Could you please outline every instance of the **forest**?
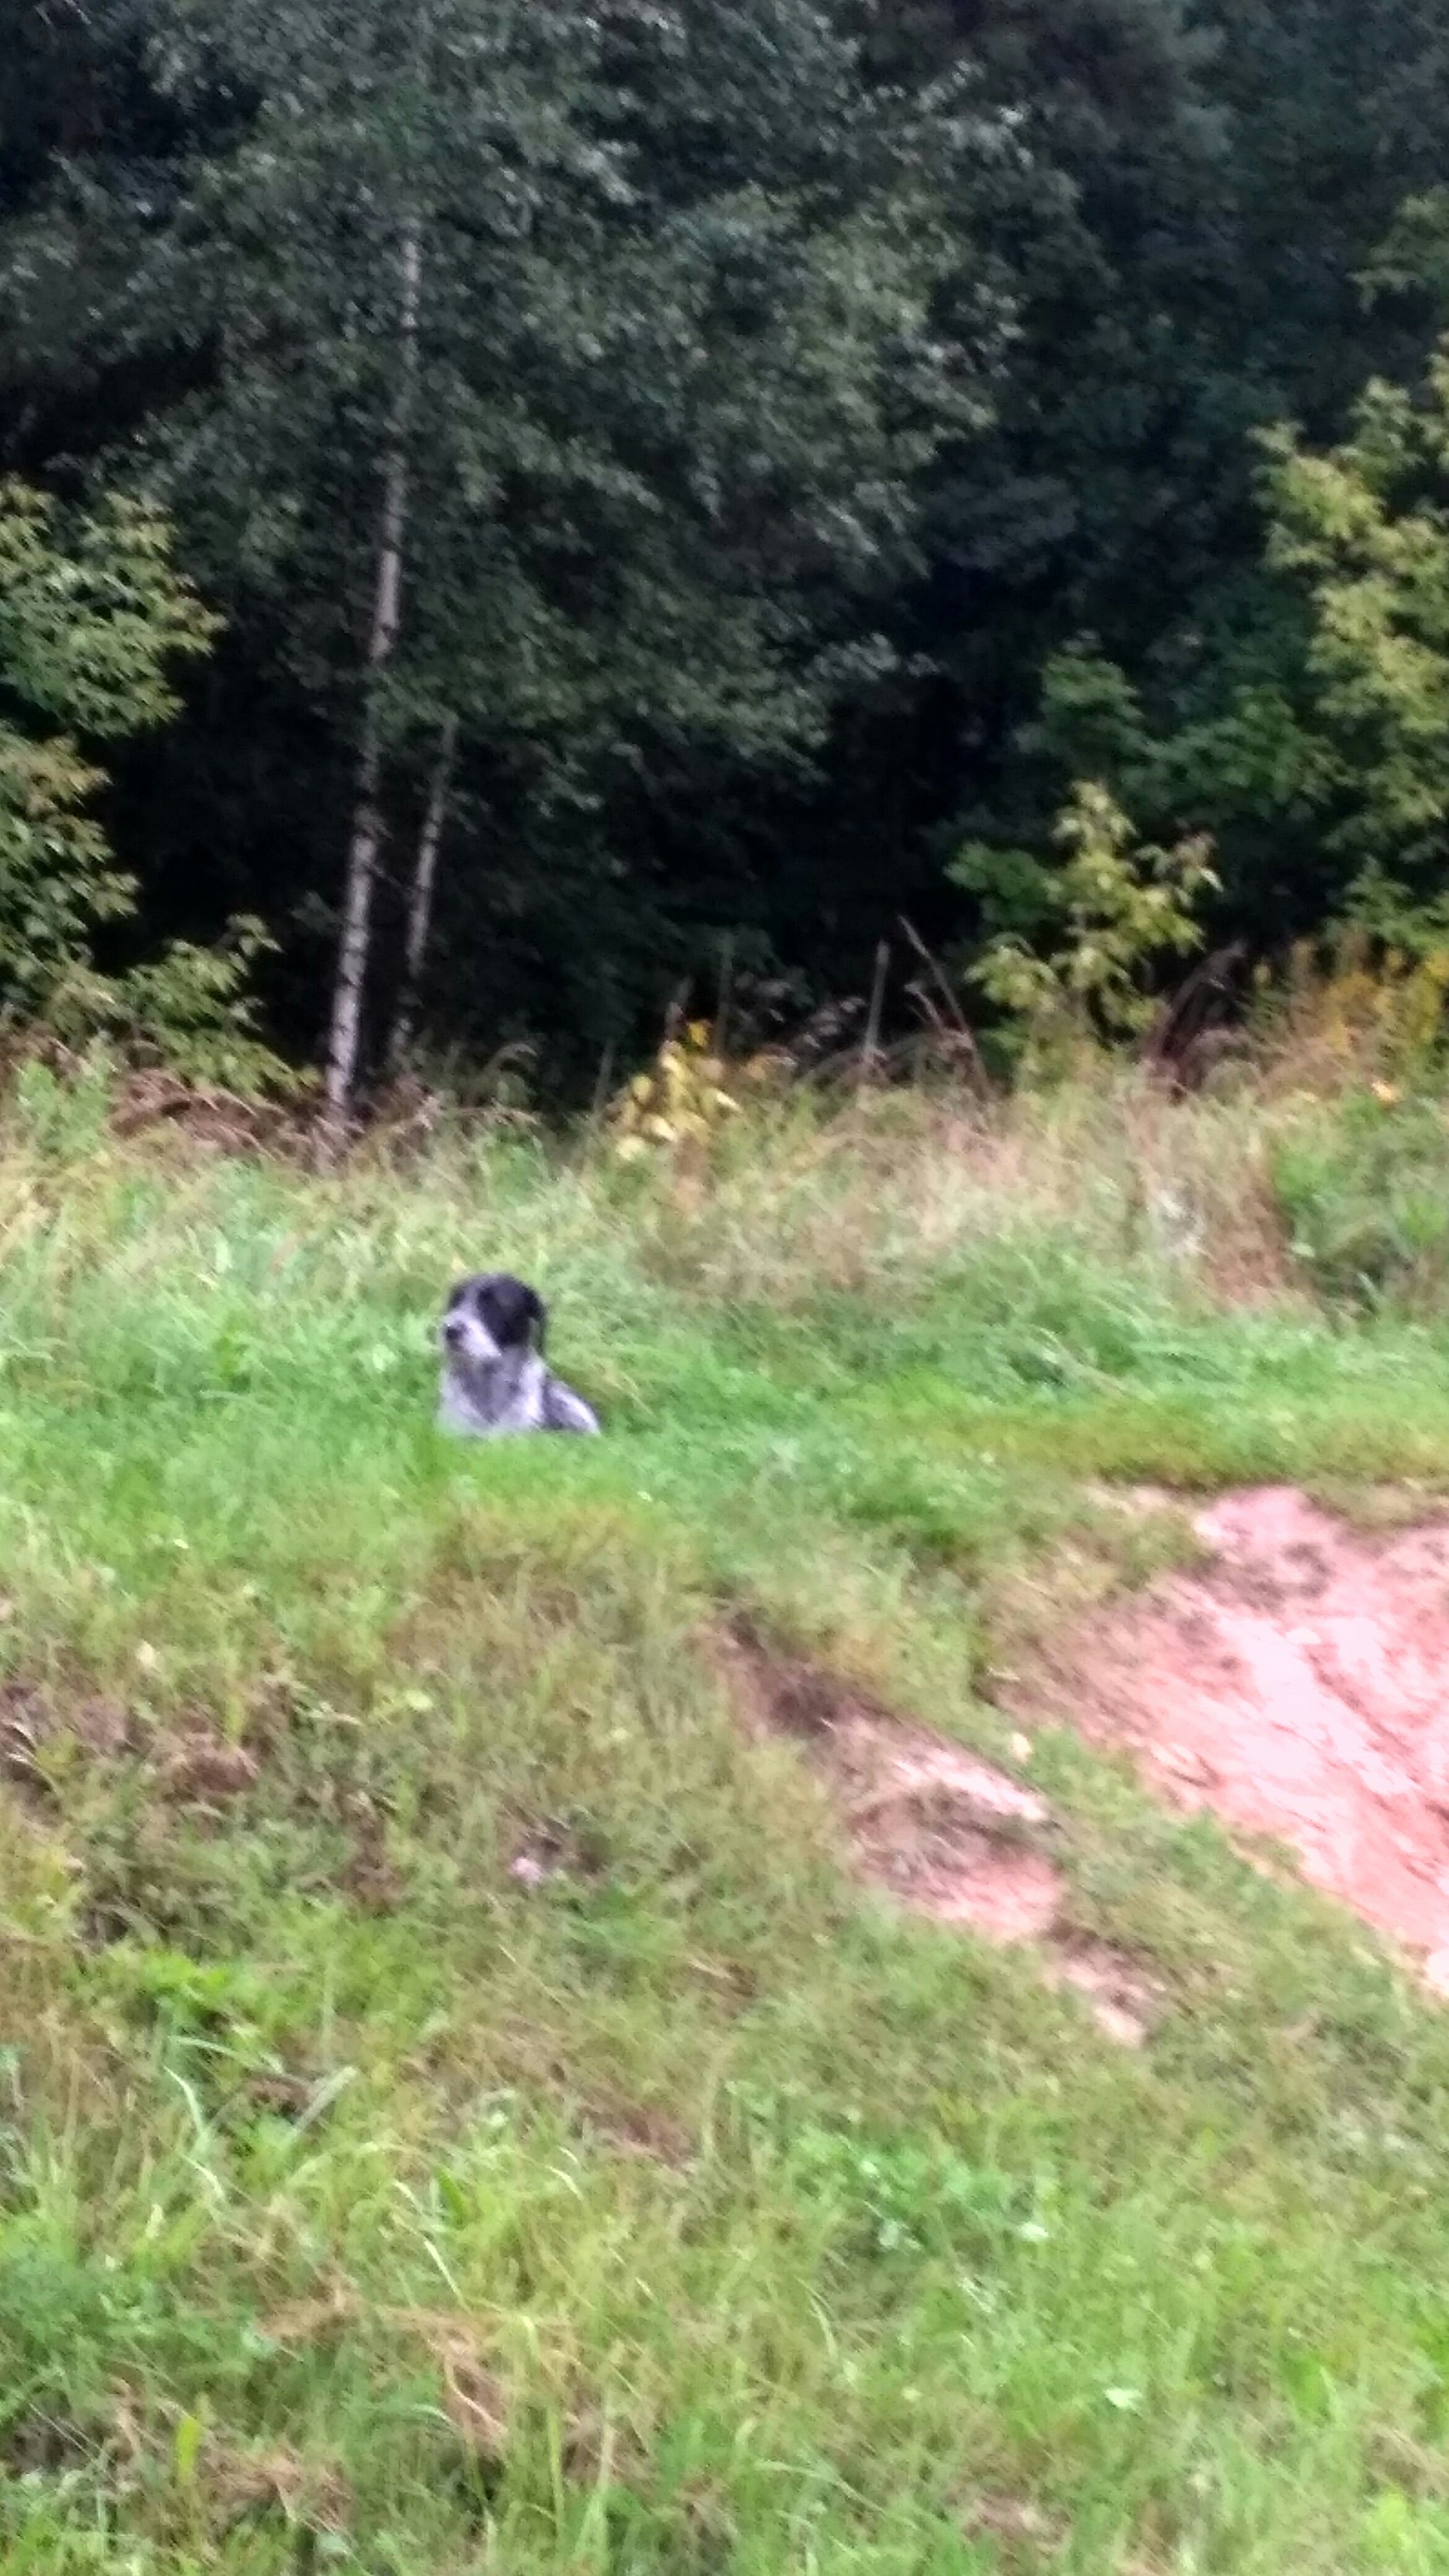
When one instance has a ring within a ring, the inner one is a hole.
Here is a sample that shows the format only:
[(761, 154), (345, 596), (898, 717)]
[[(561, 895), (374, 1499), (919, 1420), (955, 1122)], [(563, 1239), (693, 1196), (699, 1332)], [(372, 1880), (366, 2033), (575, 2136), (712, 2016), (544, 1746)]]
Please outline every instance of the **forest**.
[(186, 1048), (239, 1085), (278, 1061), (315, 1070), (345, 1117), (407, 1065), (466, 1091), (513, 1062), (542, 1101), (587, 1101), (653, 1049), (671, 1008), (729, 1009), (756, 1039), (805, 1028), (908, 1027), (921, 962), (985, 1038), (1042, 975), (1099, 862), (1160, 906), (1159, 987), (1194, 945), (1247, 973), (1343, 926), (1415, 956), (1449, 938), (1449, 26), (1430, 0), (7, 0), (0, 69), (0, 998), (6, 1028)]

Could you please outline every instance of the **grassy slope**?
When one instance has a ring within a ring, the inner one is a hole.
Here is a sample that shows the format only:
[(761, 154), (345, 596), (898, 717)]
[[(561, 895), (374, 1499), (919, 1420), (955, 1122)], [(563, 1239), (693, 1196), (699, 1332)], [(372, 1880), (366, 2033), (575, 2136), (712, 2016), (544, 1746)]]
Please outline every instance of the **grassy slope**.
[[(699, 1641), (719, 1603), (739, 1599), (890, 1698), (1000, 1756), (1004, 1730), (979, 1689), (1009, 1611), (1090, 1585), (1153, 1532), (1110, 1536), (1093, 1478), (1449, 1481), (1444, 1338), (1404, 1322), (1344, 1333), (1299, 1305), (1225, 1311), (1142, 1229), (1136, 1143), (1088, 1152), (1079, 1137), (1035, 1196), (887, 1139), (739, 1180), (689, 1215), (503, 1149), (321, 1188), (278, 1170), (0, 1152), (0, 1574), (8, 1671), (64, 1713), (99, 1692), (131, 1711), (132, 1750), (46, 1734), (36, 1783), (1, 1792), (0, 2563), (7, 2570), (646, 2571), (961, 2576), (971, 2569), (1449, 2569), (1448, 2030), (1329, 1908), (1251, 1875), (1212, 1830), (1155, 1813), (1117, 1767), (1045, 1738), (1034, 1771), (1067, 1822), (1064, 1859), (1081, 1922), (1150, 1953), (1175, 2005), (1148, 2052), (1126, 2059), (1021, 1959), (892, 1915), (849, 1883), (835, 1820), (789, 1750), (740, 1740)], [(608, 1440), (457, 1451), (432, 1433), (427, 1329), (441, 1279), (485, 1255), (545, 1278), (560, 1298), (560, 1357), (610, 1408)], [(199, 1711), (258, 1751), (255, 1786), (199, 1806), (162, 1782), (167, 1749)], [(530, 1891), (507, 1863), (543, 1823), (565, 1830), (575, 1867)]]

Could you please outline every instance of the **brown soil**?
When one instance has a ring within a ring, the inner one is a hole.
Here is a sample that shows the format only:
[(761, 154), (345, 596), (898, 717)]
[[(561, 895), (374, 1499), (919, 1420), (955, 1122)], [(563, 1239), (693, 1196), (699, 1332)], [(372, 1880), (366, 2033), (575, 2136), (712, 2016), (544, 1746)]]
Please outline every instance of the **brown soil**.
[(776, 1653), (744, 1624), (716, 1644), (736, 1705), (752, 1731), (794, 1737), (840, 1806), (860, 1874), (914, 1911), (1004, 1945), (1035, 1944), (1048, 1982), (1077, 1991), (1105, 2033), (1125, 2046), (1142, 2042), (1161, 2000), (1151, 1982), (1110, 1945), (1078, 1937), (1065, 1919), (1065, 1883), (1047, 1848), (1056, 1826), (1041, 1796), (934, 1732), (903, 1721), (844, 1681), (808, 1660)]
[(1152, 1786), (1181, 1809), (1209, 1809), (1232, 1825), (1289, 1845), (1308, 1879), (1419, 1956), (1432, 1984), (1449, 1992), (1449, 1521), (1377, 1535), (1358, 1530), (1288, 1488), (1226, 1494), (1194, 1515), (1194, 1527), (1210, 1554), (1206, 1568), (1163, 1578), (1138, 1600), (1094, 1617), (1055, 1643), (1017, 1700), (1037, 1717), (1052, 1703), (1082, 1734), (1134, 1749)]

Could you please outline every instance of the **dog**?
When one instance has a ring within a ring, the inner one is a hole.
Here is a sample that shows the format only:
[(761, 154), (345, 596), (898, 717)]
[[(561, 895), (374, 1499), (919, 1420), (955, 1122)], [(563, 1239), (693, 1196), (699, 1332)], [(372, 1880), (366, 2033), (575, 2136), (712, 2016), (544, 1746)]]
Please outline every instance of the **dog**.
[(508, 1274), (483, 1274), (464, 1279), (451, 1292), (438, 1330), (442, 1361), (438, 1422), (442, 1429), (466, 1436), (491, 1436), (542, 1431), (597, 1435), (601, 1426), (591, 1407), (547, 1367), (544, 1357), (548, 1318), (544, 1302), (533, 1288)]

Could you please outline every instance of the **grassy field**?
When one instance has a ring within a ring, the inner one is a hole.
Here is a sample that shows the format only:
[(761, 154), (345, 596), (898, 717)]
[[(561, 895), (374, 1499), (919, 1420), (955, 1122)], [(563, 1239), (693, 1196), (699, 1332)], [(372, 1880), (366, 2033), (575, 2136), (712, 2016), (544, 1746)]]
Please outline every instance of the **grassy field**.
[[(710, 1635), (732, 1612), (1001, 1761), (1011, 1742), (990, 1685), (1016, 1634), (1149, 1569), (1173, 1530), (1110, 1510), (1104, 1486), (1292, 1477), (1349, 1502), (1381, 1484), (1449, 1491), (1444, 1124), (1432, 1109), (1153, 1105), (1128, 1089), (979, 1122), (917, 1101), (872, 1103), (826, 1127), (802, 1112), (740, 1142), (717, 1180), (675, 1185), (502, 1135), (335, 1177), (105, 1142), (89, 1109), (40, 1087), (0, 1136), (0, 1890), (0, 2568), (142, 2576), (354, 2567), (370, 2576), (807, 2576), (1449, 2570), (1449, 2024), (1331, 1908), (1248, 1870), (1214, 1829), (1158, 1813), (1119, 1766), (1048, 1734), (1032, 1768), (1059, 1815), (1074, 1921), (1149, 1958), (1169, 2006), (1147, 2049), (1125, 2055), (1022, 1957), (896, 1914), (852, 1880), (839, 1819), (791, 1746), (750, 1740), (726, 1706)], [(457, 1448), (432, 1431), (431, 1317), (454, 1270), (488, 1262), (536, 1276), (555, 1300), (557, 1360), (608, 1412), (606, 1440)], [(565, 1865), (537, 1886), (510, 1865), (543, 1850)]]

